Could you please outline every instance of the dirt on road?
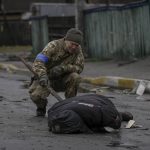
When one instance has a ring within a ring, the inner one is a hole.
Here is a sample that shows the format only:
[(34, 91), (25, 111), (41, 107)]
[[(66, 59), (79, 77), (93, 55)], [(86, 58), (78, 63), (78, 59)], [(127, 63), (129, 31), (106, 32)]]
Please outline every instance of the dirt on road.
[[(35, 114), (36, 107), (31, 101), (28, 94), (28, 89), (24, 87), (24, 82), (30, 80), (30, 74), (14, 73), (9, 73), (5, 71), (0, 71), (0, 150), (46, 150), (44, 149), (51, 150), (93, 150), (123, 150), (127, 149), (144, 150), (149, 150), (150, 145), (149, 141), (150, 133), (150, 110), (150, 95), (146, 94), (142, 97), (138, 98), (138, 95), (124, 94), (122, 92), (106, 91), (102, 92), (102, 94), (113, 97), (112, 100), (120, 112), (121, 111), (129, 111), (133, 114), (136, 124), (142, 126), (138, 128), (126, 129), (125, 128), (126, 123), (123, 123), (121, 128), (119, 132), (114, 133), (92, 134), (60, 134), (62, 135), (53, 134), (48, 131), (47, 120), (47, 116), (44, 118), (36, 117)], [(81, 75), (85, 76), (112, 75), (142, 78), (149, 78), (150, 73), (149, 69), (150, 63), (147, 59), (145, 62), (141, 59), (141, 63), (137, 62), (133, 64), (126, 65), (122, 67), (118, 68), (117, 64), (112, 62), (86, 62), (84, 71)], [(51, 107), (57, 100), (50, 95), (48, 99), (49, 103), (47, 108)], [(145, 64), (145, 68), (139, 68), (139, 64), (144, 65)], [(63, 97), (63, 93), (58, 93)], [(77, 93), (81, 95), (86, 93)], [(13, 62), (10, 64), (19, 63)], [(145, 74), (144, 76), (143, 71)]]

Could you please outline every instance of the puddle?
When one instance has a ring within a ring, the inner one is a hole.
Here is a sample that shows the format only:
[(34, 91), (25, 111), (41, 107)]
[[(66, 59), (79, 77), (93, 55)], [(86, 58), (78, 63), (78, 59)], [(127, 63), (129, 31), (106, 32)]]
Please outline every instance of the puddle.
[(0, 95), (0, 101), (6, 100), (4, 99), (6, 98)]
[(138, 148), (138, 146), (128, 143), (122, 143), (118, 141), (114, 141), (110, 142), (107, 146), (112, 147), (120, 147), (125, 148), (132, 149), (136, 148), (134, 149)]

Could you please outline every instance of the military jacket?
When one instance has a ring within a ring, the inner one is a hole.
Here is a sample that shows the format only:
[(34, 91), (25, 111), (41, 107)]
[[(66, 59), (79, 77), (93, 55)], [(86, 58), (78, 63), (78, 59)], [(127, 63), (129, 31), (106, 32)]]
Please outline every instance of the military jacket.
[(56, 40), (53, 41), (48, 43), (44, 49), (43, 49), (41, 53), (38, 54), (33, 64), (33, 70), (37, 73), (39, 77), (43, 75), (48, 74), (50, 70), (51, 69), (56, 66), (61, 65), (65, 67), (68, 72), (72, 72), (81, 73), (84, 67), (84, 58), (81, 47), (79, 46), (77, 53), (71, 54), (65, 50), (65, 43), (63, 37), (62, 39)]

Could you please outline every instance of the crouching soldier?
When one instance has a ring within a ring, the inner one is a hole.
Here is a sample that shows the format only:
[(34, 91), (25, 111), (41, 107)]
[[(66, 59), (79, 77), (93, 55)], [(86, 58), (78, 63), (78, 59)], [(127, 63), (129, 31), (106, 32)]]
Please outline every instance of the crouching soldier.
[(48, 82), (52, 88), (57, 92), (61, 91), (65, 91), (65, 97), (68, 98), (76, 96), (77, 92), (77, 90), (80, 80), (80, 76), (78, 75), (82, 72), (84, 65), (84, 58), (81, 47), (81, 44), (83, 36), (81, 31), (77, 29), (73, 28), (71, 28), (67, 33), (65, 37), (48, 43), (41, 53), (38, 54), (33, 64), (33, 71), (38, 74), (39, 80), (35, 79), (29, 89), (29, 93), (32, 100), (35, 104), (36, 104), (37, 108), (36, 112), (37, 116), (45, 116), (47, 103), (47, 98), (49, 94), (50, 94), (48, 88), (47, 90)]
[(106, 97), (99, 95), (94, 94), (90, 94), (90, 95), (79, 96), (67, 99), (64, 101), (59, 102), (53, 105), (48, 111), (48, 122), (49, 130), (53, 132), (54, 133), (89, 133), (105, 131), (105, 130), (109, 129), (108, 127), (112, 128), (113, 129), (119, 129), (121, 126), (121, 122), (124, 121), (128, 121), (132, 119), (134, 119), (133, 118), (132, 114), (128, 112), (122, 113), (118, 112), (113, 103)]

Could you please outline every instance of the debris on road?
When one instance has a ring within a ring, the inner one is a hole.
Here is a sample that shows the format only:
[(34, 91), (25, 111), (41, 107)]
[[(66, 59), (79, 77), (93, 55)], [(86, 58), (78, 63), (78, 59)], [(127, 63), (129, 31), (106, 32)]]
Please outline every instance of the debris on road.
[(112, 76), (101, 76), (99, 77), (94, 77), (96, 78), (88, 77), (83, 77), (81, 81), (81, 83), (86, 83), (98, 86), (105, 86), (117, 89), (126, 90), (125, 93), (130, 94), (134, 94), (143, 95), (144, 93), (145, 92), (150, 93), (150, 81), (148, 80), (135, 79), (129, 78), (120, 77)]
[(143, 81), (142, 80), (139, 84), (139, 85), (137, 89), (136, 94), (141, 96), (141, 94), (142, 96), (146, 88), (146, 83)]
[[(141, 125), (135, 124), (135, 120), (129, 120), (129, 121), (126, 126), (125, 128), (127, 129), (134, 128), (143, 128), (143, 126)], [(144, 127), (144, 129), (145, 129), (145, 128)]]
[(129, 121), (126, 126), (125, 128), (128, 129), (132, 127), (134, 125), (135, 121), (133, 120), (129, 120)]

